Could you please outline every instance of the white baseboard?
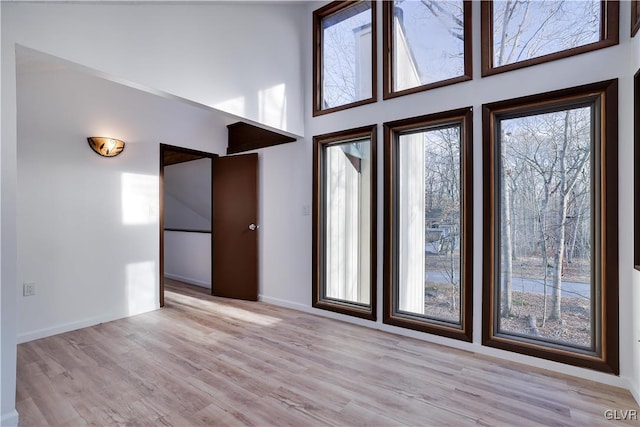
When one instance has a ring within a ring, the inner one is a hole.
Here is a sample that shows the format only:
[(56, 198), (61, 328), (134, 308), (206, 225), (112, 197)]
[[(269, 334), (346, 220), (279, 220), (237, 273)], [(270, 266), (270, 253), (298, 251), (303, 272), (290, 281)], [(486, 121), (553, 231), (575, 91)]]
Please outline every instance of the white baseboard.
[(8, 413), (4, 414), (0, 417), (0, 426), (3, 427), (16, 427), (18, 426), (19, 416), (18, 412), (14, 409), (14, 410)]
[[(386, 325), (369, 320), (364, 319), (335, 312), (315, 308), (310, 305), (306, 305), (286, 300), (265, 296), (261, 294), (259, 297), (259, 301), (286, 308), (288, 308), (307, 313), (337, 320), (349, 323), (368, 327), (374, 329), (383, 330)], [(401, 331), (398, 335), (403, 335)], [(406, 331), (413, 332), (408, 330), (403, 330)]]
[(326, 310), (316, 309), (310, 306), (286, 300), (259, 295), (259, 300), (271, 304), (341, 321), (416, 339), (426, 342), (437, 344), (507, 361), (515, 362), (534, 367), (565, 374), (613, 386), (630, 390), (636, 400), (640, 402), (640, 390), (631, 389), (632, 384), (627, 380), (618, 376), (560, 363), (484, 346), (478, 343), (469, 343), (398, 327), (381, 323), (380, 321), (372, 321), (344, 315)]
[(146, 309), (138, 310), (134, 313), (125, 312), (113, 313), (106, 315), (84, 319), (80, 321), (63, 324), (19, 334), (17, 336), (17, 343), (19, 344), (71, 331), (112, 321), (155, 310), (159, 308), (159, 302), (156, 306), (150, 307), (146, 307)]
[(203, 281), (196, 279), (191, 278), (165, 272), (164, 276), (170, 279), (175, 280), (189, 284), (202, 287), (209, 289), (211, 289), (211, 284), (208, 282)]
[(290, 308), (295, 310), (304, 312), (308, 313), (312, 313), (312, 308), (305, 305), (285, 300), (265, 296), (261, 294), (259, 296), (259, 301), (287, 308)]
[(631, 379), (627, 379), (627, 387), (638, 404), (640, 405), (640, 390), (637, 383), (632, 381)]

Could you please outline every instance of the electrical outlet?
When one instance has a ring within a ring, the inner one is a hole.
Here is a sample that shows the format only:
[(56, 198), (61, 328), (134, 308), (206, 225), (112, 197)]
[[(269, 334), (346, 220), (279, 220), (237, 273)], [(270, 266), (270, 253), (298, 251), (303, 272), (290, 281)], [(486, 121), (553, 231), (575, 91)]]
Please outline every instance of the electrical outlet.
[(302, 206), (302, 215), (305, 216), (309, 216), (311, 212), (311, 208), (310, 205), (306, 205), (306, 204)]
[(36, 283), (34, 282), (24, 282), (23, 285), (23, 296), (32, 296), (36, 294)]

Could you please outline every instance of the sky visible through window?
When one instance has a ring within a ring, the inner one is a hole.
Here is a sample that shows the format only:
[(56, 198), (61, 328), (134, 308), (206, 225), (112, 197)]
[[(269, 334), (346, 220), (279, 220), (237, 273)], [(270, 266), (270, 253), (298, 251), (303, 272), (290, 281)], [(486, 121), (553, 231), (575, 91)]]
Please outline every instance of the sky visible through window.
[[(322, 23), (322, 86), (323, 108), (332, 108), (365, 99), (371, 96), (371, 66), (362, 60), (366, 58), (371, 59), (371, 7), (368, 1), (351, 6), (325, 18)], [(362, 94), (360, 88), (367, 88), (366, 92)], [(368, 83), (360, 80), (364, 78), (368, 78)], [(367, 50), (368, 54), (362, 50)]]
[[(417, 74), (417, 81), (412, 82), (400, 75), (413, 71), (405, 69), (396, 69), (395, 87), (396, 91), (457, 77), (464, 74), (464, 42), (463, 19), (463, 1), (429, 1), (402, 0), (394, 2), (394, 27), (399, 24), (407, 46), (403, 46), (402, 40), (396, 39), (394, 30), (394, 63), (408, 67), (412, 64)], [(402, 58), (403, 54), (411, 59)]]
[(513, 63), (597, 42), (600, 38), (601, 5), (600, 1), (555, 0), (551, 1), (531, 0), (527, 1), (497, 0), (493, 2), (493, 57), (494, 67)]

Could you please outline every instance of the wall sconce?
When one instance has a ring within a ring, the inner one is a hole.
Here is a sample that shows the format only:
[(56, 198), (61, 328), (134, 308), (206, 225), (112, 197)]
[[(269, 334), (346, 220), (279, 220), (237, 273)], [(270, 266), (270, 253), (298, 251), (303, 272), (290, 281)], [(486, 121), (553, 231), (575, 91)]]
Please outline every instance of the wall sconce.
[(107, 157), (113, 157), (118, 155), (124, 150), (125, 142), (117, 139), (105, 137), (89, 137), (87, 139), (90, 147), (97, 153), (102, 156)]

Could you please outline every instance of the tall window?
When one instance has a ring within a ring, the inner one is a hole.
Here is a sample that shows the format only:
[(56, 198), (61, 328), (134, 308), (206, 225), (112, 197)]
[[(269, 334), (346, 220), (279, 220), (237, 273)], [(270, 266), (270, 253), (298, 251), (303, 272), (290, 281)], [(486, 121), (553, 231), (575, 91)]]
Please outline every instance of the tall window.
[(634, 252), (634, 264), (636, 269), (640, 271), (640, 70), (638, 70), (634, 77), (634, 156), (635, 160), (634, 165), (634, 216), (635, 220), (634, 231), (635, 235)]
[(608, 0), (603, 1), (595, 0), (495, 0), (483, 1), (481, 6), (482, 16), (482, 72), (484, 76), (553, 60), (617, 44), (619, 36), (619, 2)]
[(471, 341), (472, 310), (472, 165), (471, 154), (472, 110), (468, 108), (438, 114), (385, 123), (385, 255), (384, 322), (391, 324), (464, 340)]
[(351, 130), (314, 137), (314, 221), (313, 236), (314, 242), (313, 271), (313, 306), (369, 319), (375, 320), (376, 246), (375, 242), (376, 226), (376, 172), (375, 125)]
[(617, 313), (618, 287), (617, 218), (617, 81), (610, 81), (551, 93), (484, 105), (485, 196), (485, 259), (484, 263), (485, 305), (484, 343), (488, 345), (611, 372), (618, 372)]
[(435, 1), (431, 0), (419, 1), (396, 0), (383, 2), (384, 30), (384, 99), (388, 98), (455, 83), (471, 79), (472, 72), (471, 49), (471, 1)]
[(640, 28), (640, 0), (631, 0), (631, 37), (635, 36)]
[(335, 1), (315, 11), (313, 15), (314, 23), (314, 61), (313, 116), (373, 102), (376, 100), (376, 51), (375, 47), (376, 37), (376, 3), (371, 1)]

